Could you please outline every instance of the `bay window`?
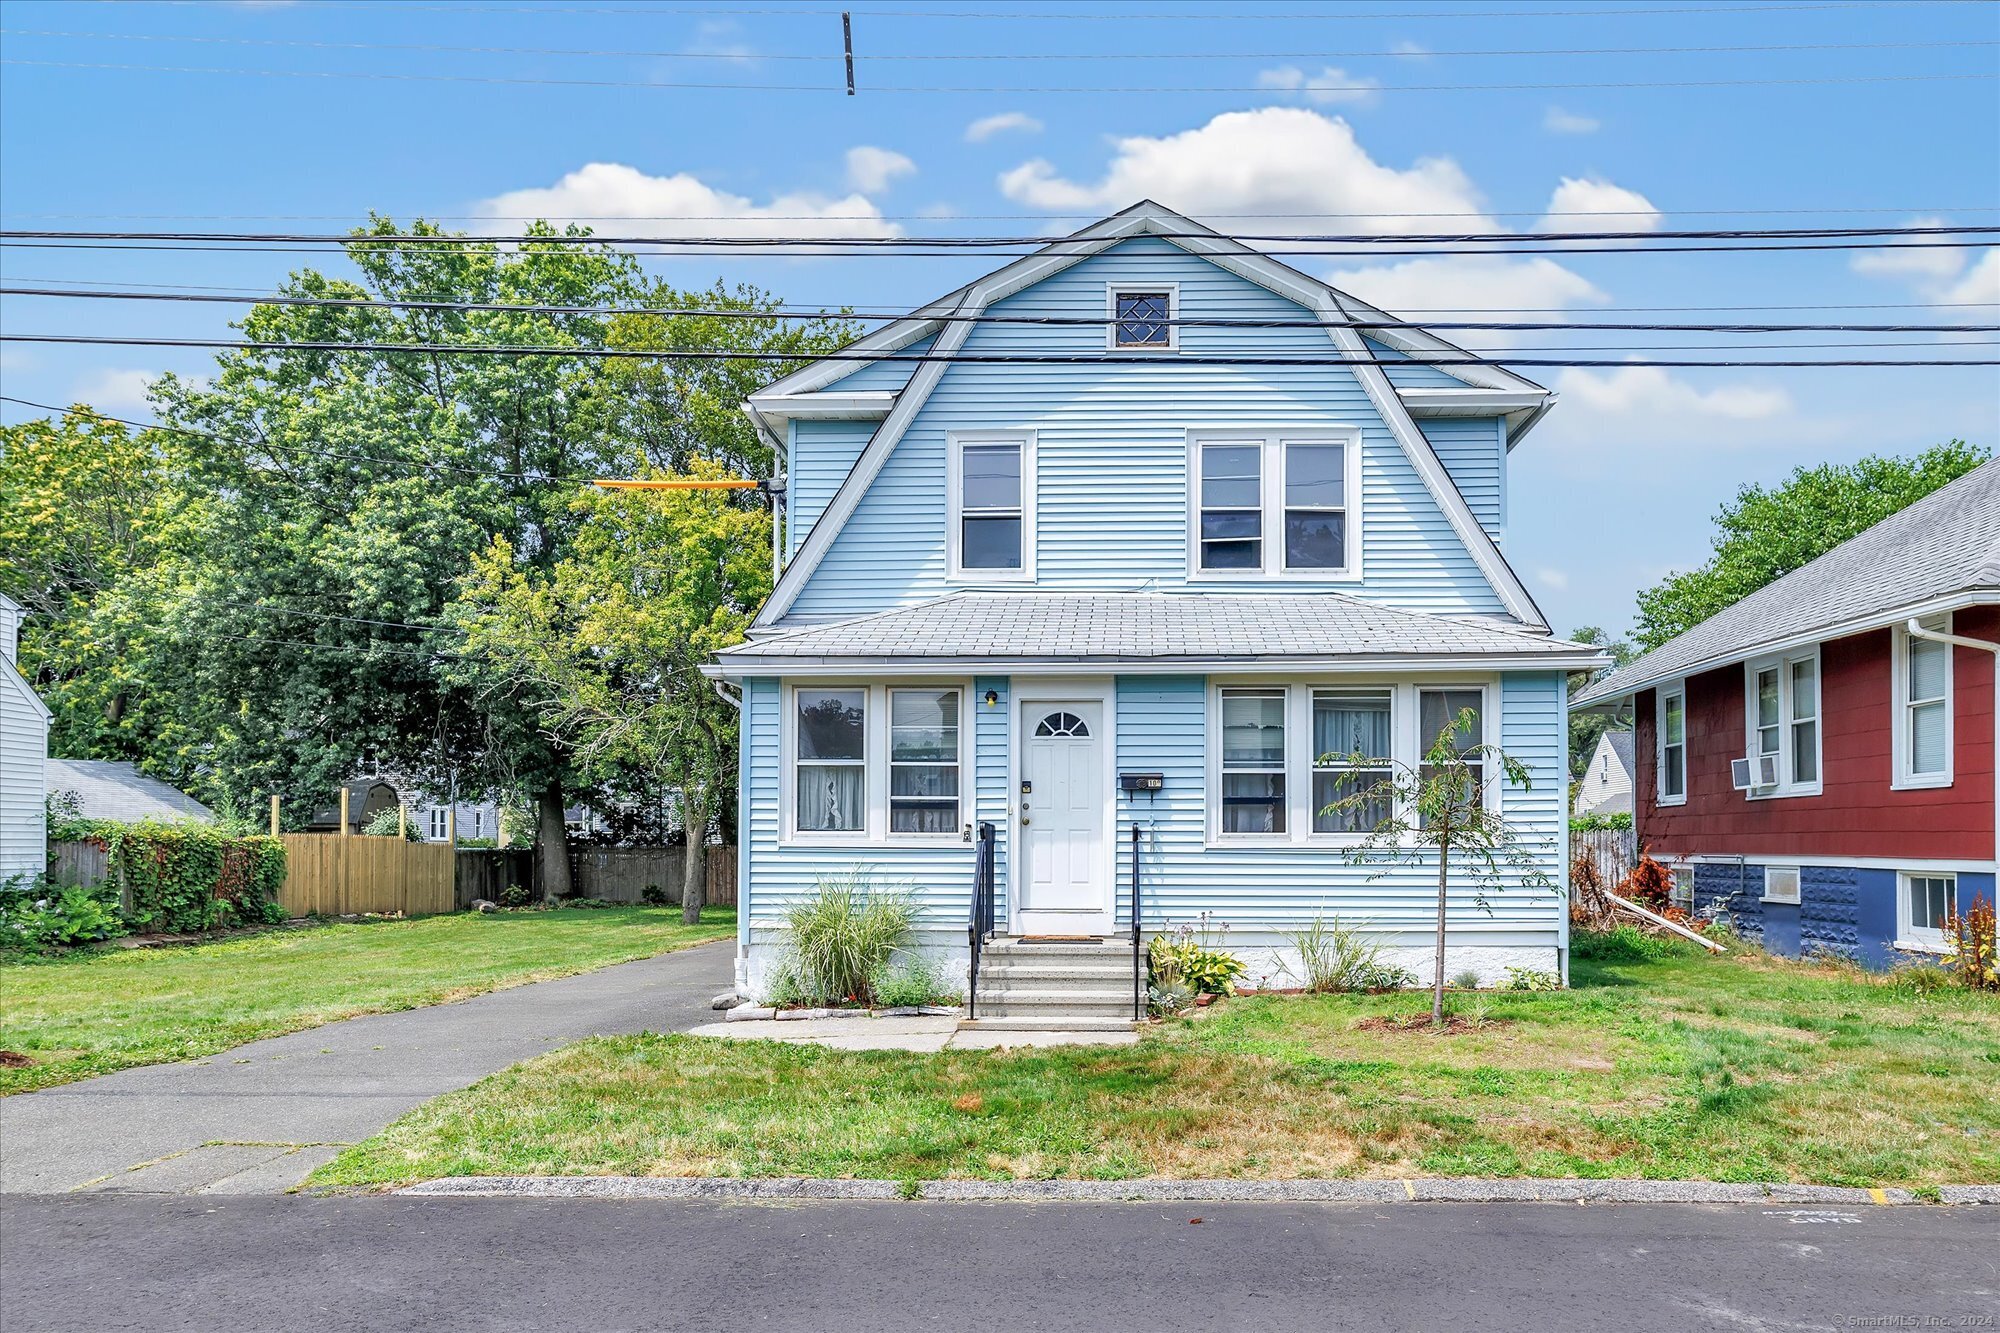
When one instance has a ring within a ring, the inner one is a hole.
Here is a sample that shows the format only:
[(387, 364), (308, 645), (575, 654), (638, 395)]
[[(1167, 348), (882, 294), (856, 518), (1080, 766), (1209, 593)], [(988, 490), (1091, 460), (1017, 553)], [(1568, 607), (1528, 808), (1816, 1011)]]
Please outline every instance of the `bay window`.
[(1286, 690), (1263, 688), (1259, 689), (1224, 689), (1221, 696), (1222, 748), (1221, 832), (1228, 834), (1280, 834), (1286, 831), (1286, 758), (1285, 735)]
[(1752, 798), (1816, 795), (1821, 791), (1820, 656), (1817, 647), (1746, 663), (1746, 733), (1754, 783), (1748, 794)]
[[(1952, 782), (1952, 647), (1948, 644), (1911, 635), (1904, 627), (1897, 627), (1893, 636), (1894, 711), (1892, 725), (1895, 753), (1894, 786), (1909, 788), (1950, 786)], [(1940, 632), (1951, 632), (1949, 614), (1921, 622), (1925, 627)]]

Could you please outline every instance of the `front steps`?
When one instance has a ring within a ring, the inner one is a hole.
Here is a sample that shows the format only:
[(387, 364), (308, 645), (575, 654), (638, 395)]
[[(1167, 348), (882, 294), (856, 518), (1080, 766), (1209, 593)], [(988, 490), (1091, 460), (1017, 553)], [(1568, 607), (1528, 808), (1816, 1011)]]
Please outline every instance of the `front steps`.
[(1134, 1025), (1136, 1006), (1132, 947), (1129, 940), (1047, 941), (998, 936), (985, 945), (981, 955), (975, 1020), (968, 1026), (996, 1031), (1129, 1031)]

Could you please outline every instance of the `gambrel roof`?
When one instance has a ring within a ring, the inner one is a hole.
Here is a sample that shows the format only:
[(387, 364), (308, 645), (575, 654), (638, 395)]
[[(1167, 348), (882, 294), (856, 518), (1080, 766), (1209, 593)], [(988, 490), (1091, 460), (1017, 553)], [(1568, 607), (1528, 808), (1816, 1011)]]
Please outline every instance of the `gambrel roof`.
[(1994, 459), (1743, 599), (1578, 693), (1572, 708), (1605, 704), (1671, 680), (1802, 643), (1859, 632), (1958, 604), (2000, 600), (2000, 461)]
[[(1546, 632), (1546, 622), (1527, 590), (1471, 510), (1414, 418), (1413, 403), (1428, 415), (1506, 415), (1517, 439), (1554, 401), (1551, 392), (1490, 362), (1462, 363), (1469, 353), (1149, 200), (1030, 254), (849, 345), (838, 358), (815, 362), (751, 396), (745, 407), (767, 442), (782, 450), (782, 420), (789, 417), (881, 420), (870, 441), (785, 568), (757, 622), (766, 628), (781, 621), (973, 330), (976, 318), (986, 307), (1127, 240), (1153, 235), (1308, 309), (1327, 326), (1325, 331), (1453, 530), (1508, 612), (1523, 625)], [(894, 392), (840, 392), (838, 384), (863, 364), (857, 353), (896, 354), (926, 339), (933, 340), (904, 387)], [(1454, 363), (1436, 367), (1463, 383), (1463, 389), (1396, 389), (1368, 346), (1369, 339), (1421, 362), (1448, 357)]]
[(969, 591), (845, 621), (763, 634), (720, 654), (719, 675), (835, 668), (935, 671), (945, 667), (1072, 670), (1098, 662), (1126, 672), (1222, 667), (1321, 665), (1349, 669), (1436, 665), (1584, 669), (1605, 663), (1601, 650), (1491, 620), (1440, 616), (1400, 610), (1341, 594), (1055, 593)]

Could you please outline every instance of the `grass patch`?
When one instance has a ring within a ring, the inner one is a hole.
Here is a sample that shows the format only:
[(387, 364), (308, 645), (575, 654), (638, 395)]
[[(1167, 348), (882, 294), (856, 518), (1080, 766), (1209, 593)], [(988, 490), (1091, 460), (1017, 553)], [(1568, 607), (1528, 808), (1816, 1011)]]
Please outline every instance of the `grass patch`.
[(1134, 1047), (909, 1054), (654, 1035), (592, 1039), (525, 1063), (419, 1108), (318, 1172), (315, 1184), (368, 1186), (467, 1174), (980, 1178), (1247, 1178), (1460, 1175), (1620, 1176), (1915, 1186), (2000, 1179), (2000, 1106), (1993, 1071), (2000, 1058), (2000, 1003), (1966, 993), (1915, 1001), (1862, 973), (1748, 957), (1711, 959), (1676, 953), (1658, 959), (1578, 964), (1573, 991), (1480, 995), (1480, 1021), (1444, 1034), (1384, 1027), (1424, 1009), (1425, 996), (1247, 997), (1156, 1032)]
[(0, 965), (0, 1049), (26, 1054), (30, 1064), (0, 1063), (0, 1093), (21, 1092), (131, 1067), (207, 1056), (241, 1044), (354, 1016), (446, 1002), (520, 983), (568, 975), (732, 935), (733, 909), (707, 909), (697, 927), (682, 926), (678, 909), (636, 908), (455, 915), (369, 923), (340, 923), (206, 944), (148, 949), (103, 948)]

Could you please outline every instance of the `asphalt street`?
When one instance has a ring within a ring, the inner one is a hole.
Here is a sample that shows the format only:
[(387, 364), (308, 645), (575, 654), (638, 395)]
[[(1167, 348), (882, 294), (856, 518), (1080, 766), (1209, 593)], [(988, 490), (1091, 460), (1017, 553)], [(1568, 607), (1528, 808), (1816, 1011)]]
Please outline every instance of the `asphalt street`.
[(188, 1197), (76, 1194), (0, 1199), (0, 1322), (9, 1330), (640, 1330), (1293, 1330), (1433, 1330), (1991, 1328), (2000, 1312), (2000, 1208), (1494, 1204), (1458, 1205), (811, 1203), (789, 1205), (392, 1197)]

